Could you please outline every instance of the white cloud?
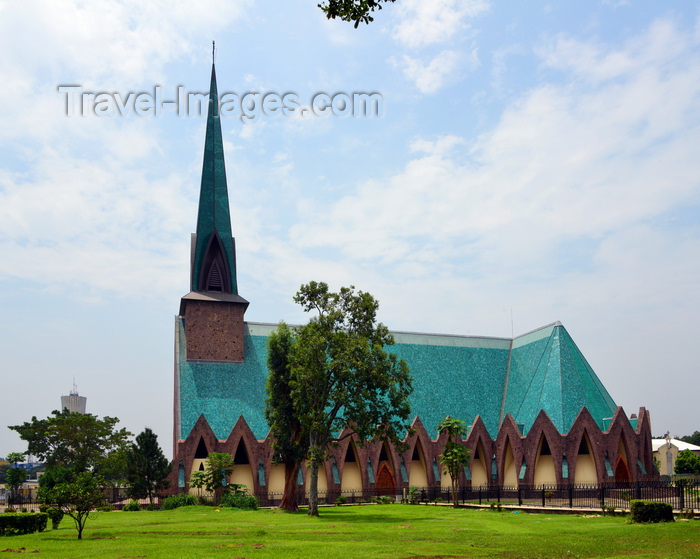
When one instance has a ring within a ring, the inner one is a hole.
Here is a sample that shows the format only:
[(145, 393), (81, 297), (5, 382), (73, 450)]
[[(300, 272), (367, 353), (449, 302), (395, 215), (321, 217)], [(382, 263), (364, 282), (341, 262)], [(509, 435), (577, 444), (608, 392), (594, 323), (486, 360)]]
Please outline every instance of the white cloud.
[[(434, 94), (446, 84), (454, 80), (459, 68), (462, 56), (458, 51), (450, 50), (444, 50), (427, 62), (404, 54), (400, 61), (392, 60), (395, 65), (399, 66), (407, 80), (411, 81), (420, 92), (426, 94)], [(474, 51), (471, 58), (471, 66), (475, 66), (479, 62)]]
[[(656, 223), (686, 205), (697, 204), (700, 197), (700, 164), (695, 152), (700, 140), (700, 57), (690, 49), (679, 51), (674, 45), (690, 40), (679, 31), (657, 23), (645, 34), (616, 52), (595, 47), (603, 58), (630, 61), (617, 80), (587, 87), (547, 84), (530, 90), (505, 111), (497, 127), (470, 145), (456, 137), (414, 140), (410, 147), (418, 155), (408, 162), (402, 172), (384, 181), (370, 180), (328, 208), (310, 202), (300, 225), (292, 228), (292, 240), (302, 251), (331, 247), (352, 260), (374, 263), (396, 282), (420, 283), (426, 271), (434, 268), (436, 261), (448, 275), (454, 264), (455, 278), (467, 276), (475, 268), (491, 282), (511, 272), (513, 282), (540, 281), (549, 287), (558, 277), (571, 288), (572, 282), (585, 284), (603, 269), (617, 270), (621, 279), (643, 271), (646, 266), (662, 265), (669, 235)], [(638, 257), (627, 270), (606, 252), (616, 246), (620, 259), (631, 252), (620, 236), (646, 223), (654, 225), (644, 234), (647, 247), (652, 234), (660, 236), (650, 262)], [(586, 244), (590, 253), (578, 262), (562, 262), (570, 243)], [(578, 76), (587, 76), (592, 66), (572, 59), (566, 70), (574, 84)], [(550, 53), (560, 61), (567, 60), (568, 43), (560, 42), (564, 53)], [(645, 288), (650, 290), (662, 288), (660, 280)], [(680, 281), (686, 281), (692, 271), (686, 268)], [(698, 245), (688, 245), (697, 258)]]
[(623, 48), (614, 50), (598, 44), (588, 43), (560, 34), (545, 48), (537, 49), (546, 66), (574, 72), (577, 77), (587, 79), (596, 83), (607, 80), (630, 76), (651, 68), (660, 73), (676, 70), (674, 61), (678, 62), (682, 54), (698, 44), (700, 38), (680, 32), (672, 19), (661, 19), (654, 22), (646, 33), (631, 38)]
[(469, 26), (464, 20), (468, 18), (473, 18), (489, 9), (489, 3), (484, 0), (404, 0), (396, 5), (399, 19), (399, 24), (394, 28), (393, 38), (403, 45), (412, 48), (422, 47), (433, 44), (446, 42)]

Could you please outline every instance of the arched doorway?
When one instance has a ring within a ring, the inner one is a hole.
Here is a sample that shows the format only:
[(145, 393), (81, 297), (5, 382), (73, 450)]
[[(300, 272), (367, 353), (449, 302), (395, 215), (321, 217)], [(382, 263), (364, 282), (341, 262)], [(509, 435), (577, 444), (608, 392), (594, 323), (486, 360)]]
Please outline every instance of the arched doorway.
[(376, 480), (376, 487), (378, 495), (394, 495), (396, 492), (396, 486), (394, 476), (389, 467), (387, 461), (383, 461), (380, 465)]
[(621, 455), (617, 460), (615, 467), (615, 479), (616, 483), (628, 483), (630, 480), (630, 472), (628, 467), (625, 461)]

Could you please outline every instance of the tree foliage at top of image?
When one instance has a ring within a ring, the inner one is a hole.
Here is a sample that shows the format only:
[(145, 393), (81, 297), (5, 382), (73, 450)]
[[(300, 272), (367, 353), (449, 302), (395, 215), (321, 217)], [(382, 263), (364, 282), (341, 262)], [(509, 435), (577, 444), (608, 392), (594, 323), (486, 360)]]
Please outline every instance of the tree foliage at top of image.
[(347, 22), (354, 22), (354, 27), (357, 28), (361, 22), (368, 24), (373, 21), (372, 13), (376, 10), (381, 10), (383, 2), (393, 2), (396, 0), (327, 0), (317, 5), (326, 15), (327, 19), (340, 19)]
[(453, 502), (454, 507), (458, 507), (458, 501), (459, 481), (462, 470), (469, 464), (470, 458), (470, 451), (463, 445), (461, 441), (467, 434), (467, 427), (465, 421), (456, 418), (452, 418), (448, 416), (439, 423), (436, 429), (440, 433), (445, 431), (448, 437), (442, 454), (437, 457), (444, 469), (444, 473), (450, 474), (451, 479)]
[(170, 482), (166, 479), (172, 470), (172, 466), (170, 462), (165, 456), (157, 440), (157, 435), (149, 428), (145, 428), (143, 432), (138, 435), (126, 454), (126, 479), (129, 486), (127, 493), (129, 497), (136, 499), (148, 498), (151, 505), (160, 491), (169, 487)]
[[(294, 299), (305, 311), (317, 313), (306, 325), (296, 327), (288, 333), (286, 325), (281, 325), (276, 334), (285, 342), (269, 348), (277, 352), (278, 367), (270, 367), (268, 383), (267, 417), (276, 418), (281, 423), (270, 425), (281, 439), (274, 452), (282, 452), (296, 436), (293, 431), (304, 425), (304, 431), (300, 432), (296, 457), (303, 456), (308, 460), (311, 477), (309, 487), (309, 515), (318, 516), (318, 469), (326, 459), (329, 446), (338, 442), (338, 435), (347, 428), (346, 436), (356, 434), (360, 443), (377, 438), (400, 444), (400, 435), (410, 431), (410, 407), (408, 398), (412, 391), (412, 382), (406, 362), (384, 349), (395, 342), (386, 326), (376, 322), (378, 303), (370, 294), (344, 287), (337, 293), (331, 292), (325, 283), (311, 282), (301, 286)], [(282, 373), (286, 378), (274, 378)]]

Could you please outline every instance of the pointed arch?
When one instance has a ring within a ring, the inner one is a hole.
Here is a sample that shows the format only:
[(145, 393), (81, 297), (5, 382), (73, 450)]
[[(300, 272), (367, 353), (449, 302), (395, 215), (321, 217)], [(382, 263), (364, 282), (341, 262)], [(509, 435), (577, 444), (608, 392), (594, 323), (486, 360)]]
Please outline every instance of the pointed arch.
[(623, 456), (618, 456), (614, 471), (615, 473), (615, 483), (626, 483), (630, 481), (631, 477), (629, 468)]
[(387, 461), (382, 461), (377, 475), (376, 485), (378, 495), (392, 495), (396, 493), (396, 484), (394, 476), (390, 470)]
[(342, 465), (341, 492), (345, 492), (350, 493), (356, 491), (361, 491), (363, 487), (362, 482), (362, 475), (359, 458), (354, 442), (355, 441), (349, 440)]
[(201, 435), (194, 455), (194, 459), (207, 459), (209, 452), (203, 437)]
[(228, 264), (221, 240), (218, 233), (215, 229), (210, 238), (203, 257), (198, 289), (200, 291), (210, 291), (231, 293), (231, 284)]
[(631, 477), (629, 465), (629, 461), (625, 436), (623, 431), (618, 441), (617, 458), (615, 463), (614, 472), (615, 483), (626, 483), (631, 481)]
[(186, 485), (185, 470), (185, 469), (184, 465), (182, 461), (179, 461), (178, 468), (178, 488), (180, 489), (184, 489)]
[(232, 473), (230, 477), (230, 484), (244, 485), (250, 493), (255, 491), (253, 466), (257, 472), (257, 465), (251, 463), (247, 446), (244, 439), (240, 438), (233, 455), (234, 459), (234, 465)]
[(520, 470), (522, 470), (523, 448), (521, 430), (510, 413), (505, 415), (495, 442), (495, 453), (498, 459), (498, 469), (501, 474), (500, 482), (505, 486), (517, 486), (520, 478)]
[(396, 479), (394, 473), (393, 457), (387, 443), (383, 441), (380, 447), (377, 472), (375, 485), (379, 494), (384, 495), (394, 494), (396, 491)]
[(472, 487), (487, 486), (491, 484), (491, 458), (495, 445), (481, 417), (478, 414), (474, 419), (467, 437), (467, 448), (471, 450), (470, 473)]
[(585, 428), (581, 435), (575, 460), (574, 476), (573, 483), (577, 484), (598, 483), (598, 477), (596, 461), (588, 432)]
[(557, 484), (557, 479), (552, 452), (547, 437), (543, 431), (541, 434), (536, 457), (534, 475), (534, 485)]
[[(194, 455), (190, 471), (191, 473), (205, 470), (209, 453), (209, 451), (203, 436), (200, 436), (197, 445)], [(193, 493), (199, 493), (195, 490), (191, 489), (190, 492)]]
[(419, 438), (416, 438), (415, 444), (412, 450), (409, 471), (409, 486), (422, 487), (428, 487), (428, 480), (424, 450)]
[(481, 439), (479, 439), (472, 456), (471, 465), (471, 469), (472, 487), (489, 486), (489, 476), (487, 467), (485, 451)]
[(518, 486), (518, 472), (516, 468), (516, 464), (512, 445), (509, 437), (506, 437), (505, 444), (505, 448), (503, 456), (503, 465), (502, 469), (503, 475), (502, 485), (507, 486)]

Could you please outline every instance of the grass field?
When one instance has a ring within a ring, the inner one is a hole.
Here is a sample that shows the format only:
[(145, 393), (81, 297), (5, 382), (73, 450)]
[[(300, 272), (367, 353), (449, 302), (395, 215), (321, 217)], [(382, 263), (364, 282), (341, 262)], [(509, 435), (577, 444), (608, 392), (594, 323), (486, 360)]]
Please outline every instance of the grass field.
[(88, 522), (82, 541), (78, 542), (71, 518), (65, 518), (59, 529), (31, 535), (0, 538), (0, 551), (12, 556), (16, 550), (37, 551), (40, 557), (65, 559), (126, 558), (254, 558), (258, 557), (291, 558), (415, 558), (482, 557), (511, 558), (700, 558), (700, 521), (689, 521), (652, 525), (632, 524), (622, 517), (594, 517), (506, 512), (397, 504), (322, 508), (320, 518), (309, 518), (304, 513), (292, 514), (274, 510), (244, 511), (226, 508), (186, 507), (170, 511), (113, 512), (99, 513)]

